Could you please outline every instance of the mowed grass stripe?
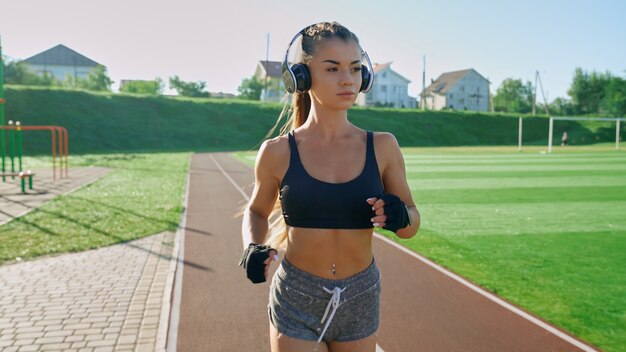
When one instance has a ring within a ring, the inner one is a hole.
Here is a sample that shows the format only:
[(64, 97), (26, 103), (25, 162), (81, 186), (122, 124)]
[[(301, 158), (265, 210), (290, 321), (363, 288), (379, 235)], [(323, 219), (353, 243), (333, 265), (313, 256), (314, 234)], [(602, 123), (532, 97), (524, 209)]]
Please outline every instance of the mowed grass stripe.
[(609, 164), (626, 162), (626, 157), (591, 157), (565, 158), (550, 156), (544, 156), (521, 158), (499, 158), (495, 159), (482, 158), (478, 159), (466, 158), (453, 158), (443, 157), (434, 159), (430, 158), (414, 158), (405, 156), (405, 162), (412, 164), (419, 165), (423, 164), (436, 165), (442, 164), (466, 165), (498, 164), (499, 165), (516, 165), (520, 163), (541, 165), (550, 164), (600, 164), (607, 163)]
[(588, 163), (580, 162), (583, 164), (557, 164), (541, 165), (526, 163), (507, 164), (471, 165), (467, 164), (442, 166), (442, 165), (433, 166), (429, 165), (414, 165), (412, 164), (406, 165), (406, 172), (464, 172), (499, 171), (519, 171), (521, 175), (526, 171), (543, 171), (594, 170), (598, 169), (605, 170), (609, 170), (622, 171), (626, 170), (626, 162), (610, 164), (608, 163)]
[[(587, 187), (577, 187), (573, 190), (571, 187), (511, 188), (482, 189), (478, 192), (473, 189), (459, 189), (417, 190), (413, 192), (416, 202), (423, 204), (458, 204), (461, 200), (464, 204), (523, 203), (543, 203), (547, 202), (556, 203), (579, 202), (587, 201), (596, 202), (619, 201), (626, 199), (626, 186), (591, 186)], [(558, 203), (557, 206), (563, 206)]]
[(526, 233), (552, 233), (598, 231), (626, 231), (626, 222), (624, 218), (624, 209), (626, 209), (626, 200), (617, 201), (575, 202), (513, 203), (502, 203), (476, 204), (462, 203), (460, 199), (457, 204), (429, 204), (422, 207), (423, 220), (422, 224), (429, 229), (439, 234), (447, 236), (461, 236), (490, 235), (494, 236), (515, 235)]
[(442, 179), (465, 178), (518, 178), (522, 175), (525, 177), (548, 177), (552, 178), (557, 177), (584, 176), (615, 176), (615, 170), (608, 168), (604, 170), (595, 169), (593, 170), (574, 170), (546, 171), (542, 170), (528, 171), (521, 173), (518, 171), (476, 171), (471, 172), (459, 171), (437, 172), (412, 172), (406, 174), (409, 179), (416, 178), (424, 180), (427, 179)]
[(520, 177), (492, 178), (472, 178), (438, 179), (427, 179), (413, 178), (407, 180), (412, 191), (423, 189), (466, 189), (499, 188), (558, 187), (562, 186), (575, 187), (591, 187), (599, 185), (604, 186), (626, 186), (626, 177), (622, 176), (592, 176), (588, 177), (582, 176), (554, 177), (523, 177), (521, 174)]

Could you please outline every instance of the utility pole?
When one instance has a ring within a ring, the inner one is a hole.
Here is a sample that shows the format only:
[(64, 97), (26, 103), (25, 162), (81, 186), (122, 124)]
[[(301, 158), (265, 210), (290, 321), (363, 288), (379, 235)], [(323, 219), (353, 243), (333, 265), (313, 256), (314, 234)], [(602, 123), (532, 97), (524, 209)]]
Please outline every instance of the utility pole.
[(420, 103), (423, 111), (425, 108), (425, 100), (424, 102), (425, 94), (425, 70), (426, 64), (425, 60), (425, 55), (423, 55), (423, 63), (422, 82), (422, 90), (420, 98)]
[(267, 101), (267, 88), (268, 82), (269, 62), (269, 49), (270, 33), (267, 33), (266, 42), (266, 53), (265, 68), (264, 89), (264, 94), (263, 92), (264, 97), (263, 101)]
[(550, 116), (548, 105), (548, 103), (545, 93), (544, 95), (544, 90), (542, 82), (538, 70), (536, 70), (535, 81), (535, 86), (533, 100), (533, 105), (532, 114), (535, 115), (536, 111), (536, 102), (537, 88), (537, 84), (538, 82), (541, 87), (541, 91), (543, 99), (544, 105), (544, 110), (546, 114), (546, 115)]
[(533, 97), (532, 111), (532, 115), (536, 115), (536, 105), (537, 87), (538, 76), (539, 74), (537, 69), (536, 73), (535, 78), (534, 92)]

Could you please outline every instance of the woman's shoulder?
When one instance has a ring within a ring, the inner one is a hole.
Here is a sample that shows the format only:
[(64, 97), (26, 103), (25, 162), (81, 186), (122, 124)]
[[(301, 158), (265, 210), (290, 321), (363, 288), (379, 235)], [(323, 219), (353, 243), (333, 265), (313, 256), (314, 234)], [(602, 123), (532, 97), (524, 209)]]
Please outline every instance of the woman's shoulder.
[(285, 160), (288, 160), (290, 151), (289, 147), (288, 136), (286, 135), (282, 135), (269, 139), (265, 140), (260, 147), (257, 159), (259, 162), (263, 162), (265, 164), (270, 164), (275, 166), (279, 164)]
[(402, 157), (401, 150), (396, 138), (392, 133), (386, 132), (374, 132), (374, 148), (376, 157), (379, 163), (379, 170), (381, 170), (381, 174), (384, 174), (390, 167), (394, 167)]
[(391, 132), (386, 132), (372, 131), (373, 133), (374, 144), (377, 150), (386, 150), (399, 148), (399, 145), (395, 136)]

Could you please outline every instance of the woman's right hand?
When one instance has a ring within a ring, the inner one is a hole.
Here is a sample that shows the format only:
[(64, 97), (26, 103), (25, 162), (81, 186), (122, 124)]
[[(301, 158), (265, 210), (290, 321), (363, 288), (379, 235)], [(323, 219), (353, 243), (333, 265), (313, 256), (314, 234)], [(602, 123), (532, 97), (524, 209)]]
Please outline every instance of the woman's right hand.
[(270, 265), (272, 261), (279, 261), (279, 257), (277, 252), (275, 249), (271, 249), (269, 253), (269, 257), (264, 261), (265, 269), (264, 267), (264, 272), (265, 280), (267, 280), (269, 271)]
[(239, 264), (241, 266), (245, 269), (247, 278), (251, 280), (254, 283), (261, 283), (266, 281), (270, 262), (272, 259), (276, 260), (277, 256), (277, 251), (269, 246), (255, 243), (250, 243), (248, 247), (244, 251), (240, 259)]

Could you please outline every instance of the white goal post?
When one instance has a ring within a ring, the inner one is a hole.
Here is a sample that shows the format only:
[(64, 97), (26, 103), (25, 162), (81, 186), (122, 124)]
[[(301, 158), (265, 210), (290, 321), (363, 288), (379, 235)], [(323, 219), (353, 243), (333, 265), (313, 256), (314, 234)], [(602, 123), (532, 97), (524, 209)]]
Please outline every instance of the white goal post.
[(552, 145), (553, 131), (554, 120), (580, 120), (603, 121), (616, 121), (616, 126), (615, 149), (618, 150), (620, 149), (619, 141), (620, 143), (620, 121), (625, 121), (626, 118), (619, 118), (597, 117), (549, 117), (549, 125), (548, 148), (548, 153), (551, 153), (552, 149)]
[[(619, 118), (597, 117), (599, 118), (591, 117), (550, 117), (549, 120), (548, 152), (551, 153), (552, 149), (553, 128), (554, 120), (580, 120), (603, 121), (616, 121), (616, 126), (615, 149), (620, 151), (620, 121), (626, 121), (626, 118)], [(523, 118), (519, 116), (518, 131), (518, 151), (522, 151), (522, 131), (523, 133), (522, 124)]]

